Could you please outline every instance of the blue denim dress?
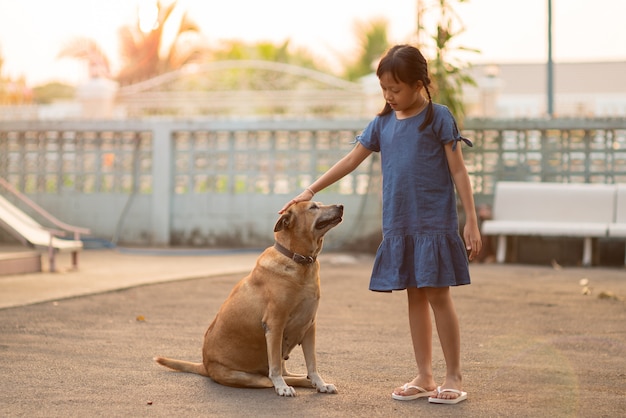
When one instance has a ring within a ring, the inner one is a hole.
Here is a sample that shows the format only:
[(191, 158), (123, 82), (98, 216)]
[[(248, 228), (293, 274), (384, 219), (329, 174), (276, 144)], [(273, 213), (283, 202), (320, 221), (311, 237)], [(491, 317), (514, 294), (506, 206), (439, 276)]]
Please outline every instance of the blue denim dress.
[(427, 109), (408, 119), (398, 120), (393, 112), (382, 117), (377, 116), (356, 139), (369, 150), (380, 153), (383, 179), (383, 203), (382, 226), (383, 238), (377, 252), (370, 281), (370, 290), (386, 292), (414, 287), (443, 287), (470, 284), (468, 257), (459, 231), (455, 189), (445, 154), (444, 145), (453, 141), (454, 149), (461, 140), (472, 146), (470, 141), (460, 135), (454, 118), (447, 107), (433, 103), (434, 117), (432, 123), (420, 132), (419, 127), (425, 118)]

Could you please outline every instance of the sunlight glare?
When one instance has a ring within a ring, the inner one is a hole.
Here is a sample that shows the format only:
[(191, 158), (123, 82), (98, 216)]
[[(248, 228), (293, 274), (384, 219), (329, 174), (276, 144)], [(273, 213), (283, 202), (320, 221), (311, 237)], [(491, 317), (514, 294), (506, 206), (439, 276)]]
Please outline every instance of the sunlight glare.
[(140, 30), (144, 33), (148, 33), (153, 30), (158, 28), (158, 16), (159, 10), (156, 1), (152, 0), (142, 0), (138, 7), (138, 13)]

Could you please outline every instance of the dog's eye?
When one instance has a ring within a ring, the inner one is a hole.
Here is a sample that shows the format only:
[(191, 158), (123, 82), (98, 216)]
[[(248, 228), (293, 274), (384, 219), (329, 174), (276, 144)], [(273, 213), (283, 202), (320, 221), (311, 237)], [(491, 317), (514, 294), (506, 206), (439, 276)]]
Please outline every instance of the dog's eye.
[(316, 204), (312, 204), (309, 209), (312, 210), (320, 209), (318, 208), (320, 207)]

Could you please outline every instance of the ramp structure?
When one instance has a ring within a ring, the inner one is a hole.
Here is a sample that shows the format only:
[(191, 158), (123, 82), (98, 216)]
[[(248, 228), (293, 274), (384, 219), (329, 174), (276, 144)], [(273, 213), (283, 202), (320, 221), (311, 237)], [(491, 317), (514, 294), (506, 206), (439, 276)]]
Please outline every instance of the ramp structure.
[[(59, 229), (48, 228), (43, 226), (0, 194), (0, 226), (12, 235), (26, 246), (47, 252), (51, 272), (56, 271), (55, 254), (61, 251), (68, 251), (72, 253), (72, 265), (73, 269), (78, 269), (78, 253), (83, 249), (83, 244), (80, 238), (80, 234), (90, 234), (89, 229), (69, 225), (57, 219), (20, 192), (4, 179), (0, 177), (0, 185)], [(69, 239), (60, 238), (70, 234), (73, 236)]]

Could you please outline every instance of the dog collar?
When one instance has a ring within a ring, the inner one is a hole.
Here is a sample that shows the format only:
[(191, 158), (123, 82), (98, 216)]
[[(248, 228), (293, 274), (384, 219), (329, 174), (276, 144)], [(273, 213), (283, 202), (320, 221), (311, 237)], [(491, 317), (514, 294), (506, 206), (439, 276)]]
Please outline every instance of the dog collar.
[(313, 264), (316, 260), (316, 256), (304, 256), (290, 251), (286, 248), (275, 241), (274, 248), (282, 254), (288, 257), (294, 261), (299, 264), (306, 265)]

